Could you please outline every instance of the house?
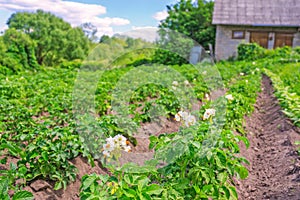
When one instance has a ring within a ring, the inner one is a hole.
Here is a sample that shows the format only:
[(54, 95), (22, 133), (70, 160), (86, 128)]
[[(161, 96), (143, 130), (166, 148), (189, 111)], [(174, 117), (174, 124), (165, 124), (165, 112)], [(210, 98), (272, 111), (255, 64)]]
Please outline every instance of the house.
[(213, 18), (213, 24), (217, 26), (215, 49), (215, 55), (217, 60), (228, 59), (228, 58), (237, 56), (237, 47), (241, 42), (250, 43), (254, 42), (265, 48), (270, 49), (285, 46), (292, 46), (290, 47), (300, 46), (300, 0), (215, 0)]

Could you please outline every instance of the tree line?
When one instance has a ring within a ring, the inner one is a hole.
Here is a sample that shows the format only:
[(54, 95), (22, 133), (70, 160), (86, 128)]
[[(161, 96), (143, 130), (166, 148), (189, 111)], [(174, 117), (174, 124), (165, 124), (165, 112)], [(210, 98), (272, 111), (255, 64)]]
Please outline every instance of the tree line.
[[(82, 60), (86, 58), (90, 50), (99, 45), (98, 52), (99, 58), (108, 59), (113, 58), (114, 53), (117, 49), (125, 52), (131, 49), (142, 48), (148, 45), (147, 42), (138, 39), (110, 37), (104, 35), (100, 40), (95, 37), (96, 29), (92, 24), (86, 23), (78, 27), (73, 27), (67, 22), (51, 13), (40, 10), (34, 12), (18, 12), (11, 15), (7, 22), (8, 28), (0, 38), (0, 73), (17, 72), (23, 69), (37, 69), (42, 66), (55, 66), (65, 61)], [(170, 42), (170, 40), (181, 40), (178, 38), (172, 38), (171, 34), (167, 37), (169, 30), (181, 33), (207, 48), (209, 44), (214, 44), (215, 34), (215, 28), (211, 23), (212, 19), (213, 1), (199, 0), (193, 3), (191, 0), (179, 0), (177, 3), (167, 6), (168, 16), (166, 19), (161, 21), (159, 26), (160, 40), (156, 42), (159, 44), (169, 44), (168, 48), (184, 48), (192, 46), (194, 44), (188, 44), (184, 47), (180, 47), (176, 46), (176, 42)], [(165, 64), (178, 64), (182, 61), (166, 52), (157, 50), (153, 56), (153, 61)], [(86, 31), (86, 29), (91, 29), (91, 31)]]

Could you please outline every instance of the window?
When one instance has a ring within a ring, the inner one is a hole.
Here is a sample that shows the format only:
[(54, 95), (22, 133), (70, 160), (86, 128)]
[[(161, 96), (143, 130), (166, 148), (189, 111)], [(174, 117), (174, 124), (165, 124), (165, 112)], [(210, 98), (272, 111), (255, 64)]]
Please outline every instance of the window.
[(232, 31), (232, 39), (244, 39), (245, 37), (245, 31)]

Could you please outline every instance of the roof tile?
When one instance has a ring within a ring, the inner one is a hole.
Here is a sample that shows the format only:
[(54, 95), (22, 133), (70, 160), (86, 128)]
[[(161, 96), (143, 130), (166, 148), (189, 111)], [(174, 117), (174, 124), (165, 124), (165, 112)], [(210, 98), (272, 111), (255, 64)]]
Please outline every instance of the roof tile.
[(300, 26), (300, 0), (215, 0), (215, 3), (213, 19), (213, 24), (243, 25), (247, 25), (286, 26)]

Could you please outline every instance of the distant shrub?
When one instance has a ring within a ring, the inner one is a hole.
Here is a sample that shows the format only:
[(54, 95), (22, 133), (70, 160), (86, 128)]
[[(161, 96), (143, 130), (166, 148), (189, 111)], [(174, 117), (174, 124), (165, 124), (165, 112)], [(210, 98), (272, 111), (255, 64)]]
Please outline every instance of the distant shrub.
[(77, 69), (81, 67), (82, 63), (82, 61), (80, 60), (74, 60), (72, 61), (67, 61), (63, 62), (60, 64), (60, 68), (71, 69)]
[(145, 58), (143, 59), (137, 60), (127, 65), (129, 66), (138, 67), (138, 66), (143, 65), (152, 64), (153, 62), (153, 60), (149, 58)]
[(168, 50), (161, 49), (157, 49), (153, 57), (153, 63), (155, 63), (167, 65), (179, 65), (188, 64), (188, 60), (175, 53)]
[(9, 75), (13, 74), (13, 71), (7, 67), (5, 66), (0, 65), (0, 75)]
[(285, 46), (286, 47), (278, 48), (277, 48), (274, 50), (275, 56), (285, 57), (291, 55), (292, 49), (291, 47)]
[(295, 47), (293, 50), (295, 53), (300, 55), (300, 47)]
[(251, 43), (247, 44), (243, 43), (238, 46), (238, 60), (254, 60), (265, 57), (266, 55), (266, 49), (265, 49), (257, 44), (255, 43)]

